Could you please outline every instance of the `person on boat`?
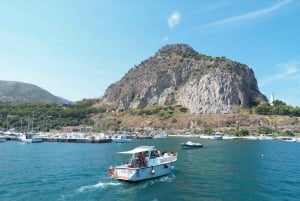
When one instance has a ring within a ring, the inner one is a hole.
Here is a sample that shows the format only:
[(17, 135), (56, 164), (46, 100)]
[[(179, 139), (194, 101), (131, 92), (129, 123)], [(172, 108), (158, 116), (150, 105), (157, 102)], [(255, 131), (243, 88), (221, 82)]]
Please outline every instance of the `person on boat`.
[(131, 157), (131, 163), (130, 161), (131, 167), (135, 168), (137, 165), (136, 159), (134, 155)]
[(170, 154), (166, 151), (163, 151), (162, 154), (162, 156), (168, 156)]
[(159, 152), (156, 150), (154, 151), (152, 151), (151, 154), (151, 158), (158, 157), (160, 156)]
[(142, 152), (139, 152), (138, 157), (140, 165), (140, 167), (146, 166), (145, 165), (145, 160), (144, 156)]

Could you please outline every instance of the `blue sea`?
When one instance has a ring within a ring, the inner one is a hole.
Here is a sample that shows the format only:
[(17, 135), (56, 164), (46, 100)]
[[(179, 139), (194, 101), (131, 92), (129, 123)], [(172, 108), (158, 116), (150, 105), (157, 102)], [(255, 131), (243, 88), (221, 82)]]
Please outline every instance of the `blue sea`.
[[(212, 201), (245, 201), (249, 200), (266, 201), (300, 200), (300, 143), (295, 142), (273, 141), (227, 140), (214, 141), (197, 138), (190, 138), (170, 137), (166, 139), (153, 139), (135, 140), (131, 143), (120, 144), (116, 143), (91, 144), (83, 143), (65, 143), (47, 142), (35, 144), (27, 144), (19, 142), (9, 141), (0, 144), (0, 200), (23, 201), (27, 200), (34, 201), (51, 200), (66, 201), (86, 200), (143, 201), (191, 201), (195, 200)], [(113, 180), (106, 175), (108, 166), (123, 163), (128, 159), (115, 152), (128, 150), (141, 145), (154, 145), (162, 151), (174, 151), (179, 153), (178, 160), (172, 173), (162, 177), (137, 183), (129, 183)], [(182, 149), (179, 144), (188, 140), (204, 144), (204, 148), (194, 149)]]

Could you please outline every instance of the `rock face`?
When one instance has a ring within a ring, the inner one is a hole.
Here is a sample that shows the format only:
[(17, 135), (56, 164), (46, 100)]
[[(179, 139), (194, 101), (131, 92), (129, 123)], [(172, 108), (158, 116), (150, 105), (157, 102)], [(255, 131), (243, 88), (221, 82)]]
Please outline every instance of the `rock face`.
[(260, 93), (257, 84), (253, 71), (245, 65), (222, 57), (215, 58), (198, 53), (189, 46), (184, 44), (177, 44), (175, 45), (167, 45), (161, 48), (154, 56), (147, 59), (137, 66), (129, 70), (122, 79), (108, 87), (102, 99), (103, 102), (112, 106), (117, 110), (121, 110), (131, 108), (141, 108), (152, 105), (181, 105), (187, 108), (193, 113), (227, 113), (231, 112), (234, 105), (245, 107), (258, 104), (258, 103), (267, 101), (266, 97)]

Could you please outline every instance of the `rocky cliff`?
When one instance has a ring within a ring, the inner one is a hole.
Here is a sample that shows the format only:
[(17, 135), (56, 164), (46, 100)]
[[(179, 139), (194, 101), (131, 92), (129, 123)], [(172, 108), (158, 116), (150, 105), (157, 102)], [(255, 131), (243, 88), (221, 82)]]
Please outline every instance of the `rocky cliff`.
[(189, 46), (184, 44), (178, 44), (174, 45), (167, 45), (163, 47), (153, 56), (147, 59), (128, 71), (122, 79), (108, 87), (102, 99), (103, 102), (110, 105), (116, 109), (121, 110), (131, 108), (141, 108), (152, 105), (181, 105), (187, 108), (193, 113), (230, 113), (234, 105), (245, 107), (258, 104), (260, 102), (267, 101), (266, 97), (259, 91), (253, 71), (245, 65), (222, 57), (211, 57), (198, 53)]

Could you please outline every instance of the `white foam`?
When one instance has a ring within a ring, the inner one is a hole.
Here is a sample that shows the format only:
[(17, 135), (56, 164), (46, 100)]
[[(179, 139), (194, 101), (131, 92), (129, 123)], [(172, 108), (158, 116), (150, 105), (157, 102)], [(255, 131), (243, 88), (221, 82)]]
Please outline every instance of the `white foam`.
[(162, 182), (167, 182), (165, 183), (173, 182), (175, 179), (175, 177), (173, 176), (168, 175), (168, 176), (161, 177), (160, 180)]
[(102, 182), (92, 185), (83, 186), (78, 189), (79, 192), (83, 192), (88, 190), (101, 189), (105, 188), (109, 186), (117, 186), (122, 184), (120, 183), (115, 182), (111, 182), (103, 183), (105, 182)]

